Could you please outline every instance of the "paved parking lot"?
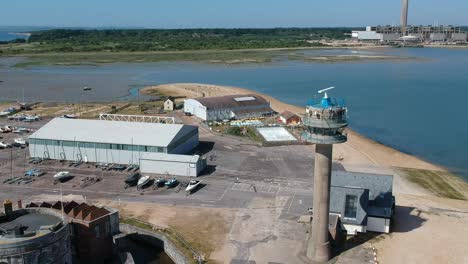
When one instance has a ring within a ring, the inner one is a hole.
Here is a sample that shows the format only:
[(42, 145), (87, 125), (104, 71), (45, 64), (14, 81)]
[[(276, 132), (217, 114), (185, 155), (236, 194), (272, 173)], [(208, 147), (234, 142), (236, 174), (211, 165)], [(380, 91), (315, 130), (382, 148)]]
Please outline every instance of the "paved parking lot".
[[(95, 168), (93, 164), (82, 164), (77, 167), (69, 167), (69, 162), (48, 161), (37, 164), (29, 164), (28, 149), (21, 149), (17, 148), (0, 150), (0, 182), (4, 191), (1, 198), (14, 196), (23, 199), (40, 195), (46, 195), (57, 194), (60, 186), (54, 183), (53, 175), (60, 171), (69, 171), (74, 178), (61, 184), (64, 195), (77, 194), (85, 196), (89, 199), (107, 199), (133, 202), (156, 202), (164, 204), (173, 204), (208, 207), (245, 208), (254, 197), (269, 197), (284, 196), (291, 200), (285, 213), (299, 215), (305, 212), (310, 205), (295, 198), (295, 193), (311, 193), (312, 188), (313, 155), (311, 146), (296, 146), (260, 147), (249, 141), (227, 136), (215, 136), (204, 127), (200, 127), (200, 138), (202, 149), (208, 159), (208, 171), (198, 179), (203, 180), (203, 187), (189, 197), (185, 193), (184, 188), (164, 189), (153, 190), (152, 186), (140, 191), (133, 187), (125, 189), (124, 180), (129, 172), (103, 171)], [(27, 184), (2, 184), (4, 179), (22, 176), (24, 172), (34, 167), (43, 170), (46, 174)], [(0, 125), (21, 126), (34, 129), (40, 128), (47, 120), (30, 123), (4, 120)], [(101, 181), (85, 187), (80, 187), (87, 177), (101, 178)], [(2, 135), (6, 138), (15, 137), (12, 133)], [(184, 183), (189, 180), (178, 176), (178, 180)], [(150, 175), (155, 179), (161, 175)]]

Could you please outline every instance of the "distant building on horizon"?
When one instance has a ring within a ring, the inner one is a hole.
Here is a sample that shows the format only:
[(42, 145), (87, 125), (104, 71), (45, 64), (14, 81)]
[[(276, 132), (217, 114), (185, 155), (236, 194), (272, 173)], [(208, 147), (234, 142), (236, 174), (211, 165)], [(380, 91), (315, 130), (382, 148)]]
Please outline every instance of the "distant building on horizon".
[(352, 36), (353, 38), (363, 42), (386, 43), (449, 43), (453, 44), (458, 43), (465, 43), (468, 41), (468, 37), (467, 33), (462, 31), (460, 26), (446, 25), (432, 25), (425, 26), (421, 25), (417, 26), (408, 25), (408, 20), (409, 0), (402, 0), (401, 20), (399, 26), (394, 25), (378, 26), (367, 26), (365, 31), (353, 31)]
[(468, 36), (466, 32), (463, 32), (459, 26), (409, 26), (403, 27), (386, 25), (388, 26), (367, 26), (365, 31), (353, 31), (352, 34), (353, 38), (363, 42), (382, 43), (398, 43), (411, 41), (414, 42), (441, 43), (466, 43)]

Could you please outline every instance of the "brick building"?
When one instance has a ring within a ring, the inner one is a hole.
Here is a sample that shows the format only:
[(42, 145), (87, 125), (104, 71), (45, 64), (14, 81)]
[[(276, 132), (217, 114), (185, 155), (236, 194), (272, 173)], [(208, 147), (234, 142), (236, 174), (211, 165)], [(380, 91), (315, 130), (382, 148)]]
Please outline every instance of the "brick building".
[(288, 125), (296, 125), (300, 124), (302, 120), (301, 117), (294, 113), (289, 111), (283, 111), (279, 116), (279, 120), (284, 123)]
[[(113, 236), (119, 232), (119, 220), (118, 211), (110, 208), (99, 207), (92, 205), (72, 201), (64, 203), (63, 210), (64, 217), (66, 216), (71, 227), (71, 240), (73, 257), (81, 262), (92, 263), (104, 263), (112, 258), (113, 240)], [(40, 207), (50, 208), (58, 210), (62, 210), (62, 206), (61, 202), (48, 203), (43, 201), (42, 203), (31, 203), (25, 207), (31, 208)]]

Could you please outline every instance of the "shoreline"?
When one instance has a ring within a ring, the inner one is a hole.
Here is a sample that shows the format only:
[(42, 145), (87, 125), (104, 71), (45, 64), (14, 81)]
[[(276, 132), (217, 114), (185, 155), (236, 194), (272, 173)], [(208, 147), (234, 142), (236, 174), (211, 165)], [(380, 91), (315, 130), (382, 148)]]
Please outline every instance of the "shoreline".
[[(68, 52), (58, 53), (54, 52), (40, 53), (33, 53), (25, 52), (17, 54), (0, 54), (0, 58), (5, 57), (12, 57), (23, 58), (25, 59), (11, 66), (15, 68), (26, 68), (32, 66), (98, 66), (103, 64), (116, 63), (146, 63), (169, 62), (203, 62), (213, 64), (258, 64), (271, 63), (286, 57), (291, 61), (296, 61), (320, 63), (341, 62), (352, 62), (368, 60), (379, 61), (397, 60), (404, 61), (419, 59), (415, 57), (399, 56), (384, 54), (367, 55), (363, 54), (341, 54), (331, 55), (321, 54), (315, 55), (306, 53), (306, 51), (321, 50), (365, 50), (372, 51), (389, 49), (391, 47), (385, 46), (376, 47), (370, 46), (362, 46), (358, 47), (317, 47), (250, 49), (228, 50), (205, 50), (173, 51), (125, 52), (112, 52), (108, 51), (90, 52)], [(3, 49), (0, 45), (0, 51)]]
[[(348, 142), (335, 145), (334, 155), (344, 155), (345, 159), (342, 163), (354, 167), (364, 165), (378, 165), (386, 167), (399, 167), (435, 171), (450, 172), (442, 166), (431, 163), (419, 157), (405, 153), (360, 134), (348, 128)], [(142, 94), (151, 94), (151, 90), (157, 90), (164, 94), (169, 94), (175, 96), (184, 96), (188, 98), (217, 96), (236, 94), (254, 94), (259, 95), (270, 101), (271, 107), (276, 111), (280, 113), (286, 110), (300, 114), (304, 113), (304, 108), (298, 106), (285, 103), (269, 95), (243, 88), (238, 87), (191, 83), (174, 83), (146, 87), (140, 90)], [(348, 161), (346, 156), (350, 156)]]

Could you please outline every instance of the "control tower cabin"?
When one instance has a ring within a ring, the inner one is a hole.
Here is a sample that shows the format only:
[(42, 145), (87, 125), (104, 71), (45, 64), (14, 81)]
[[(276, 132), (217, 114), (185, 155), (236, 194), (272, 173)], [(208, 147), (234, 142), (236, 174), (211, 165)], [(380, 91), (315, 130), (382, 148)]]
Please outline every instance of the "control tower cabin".
[(319, 262), (324, 262), (330, 260), (330, 248), (328, 224), (330, 201), (330, 187), (333, 144), (339, 144), (347, 141), (347, 136), (345, 132), (347, 125), (347, 109), (343, 103), (339, 103), (336, 99), (328, 97), (327, 92), (335, 87), (331, 87), (318, 92), (324, 95), (319, 103), (309, 102), (306, 108), (306, 115), (303, 120), (304, 128), (302, 138), (308, 142), (316, 144), (315, 149), (315, 160), (313, 192), (313, 214), (311, 240), (307, 250), (307, 256), (313, 260)]

